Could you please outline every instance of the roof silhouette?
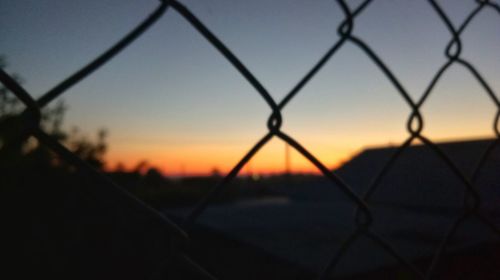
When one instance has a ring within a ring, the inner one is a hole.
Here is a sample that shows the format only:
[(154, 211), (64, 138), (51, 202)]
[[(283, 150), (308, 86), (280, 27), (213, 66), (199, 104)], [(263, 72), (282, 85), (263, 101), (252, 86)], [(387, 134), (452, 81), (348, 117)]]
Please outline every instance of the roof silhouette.
[[(373, 195), (371, 200), (375, 203), (390, 203), (402, 206), (455, 208), (463, 206), (463, 197), (466, 186), (438, 154), (429, 147), (421, 144), (410, 146), (403, 151), (383, 178)], [(367, 190), (374, 179), (390, 158), (396, 151), (398, 147), (378, 147), (364, 150), (338, 169), (336, 173), (348, 183), (356, 193), (361, 194)], [(445, 142), (436, 144), (452, 161), (461, 172), (470, 180), (473, 172), (485, 151), (494, 140), (490, 139), (482, 139), (478, 140)], [(485, 207), (491, 207), (500, 193), (500, 148), (495, 147), (491, 152), (479, 172), (476, 180), (473, 184), (481, 195), (481, 199)]]

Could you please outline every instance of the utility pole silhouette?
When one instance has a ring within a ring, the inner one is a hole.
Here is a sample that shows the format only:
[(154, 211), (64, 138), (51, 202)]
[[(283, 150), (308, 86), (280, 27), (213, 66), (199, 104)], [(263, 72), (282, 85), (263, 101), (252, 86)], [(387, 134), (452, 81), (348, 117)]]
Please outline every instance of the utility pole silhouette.
[(248, 178), (251, 178), (253, 175), (252, 170), (251, 161), (248, 161), (246, 165), (246, 173)]
[(290, 176), (291, 172), (291, 169), (290, 148), (289, 144), (285, 142), (285, 172), (286, 176)]
[(186, 176), (185, 172), (185, 168), (184, 164), (181, 164), (180, 167), (180, 176), (183, 180)]

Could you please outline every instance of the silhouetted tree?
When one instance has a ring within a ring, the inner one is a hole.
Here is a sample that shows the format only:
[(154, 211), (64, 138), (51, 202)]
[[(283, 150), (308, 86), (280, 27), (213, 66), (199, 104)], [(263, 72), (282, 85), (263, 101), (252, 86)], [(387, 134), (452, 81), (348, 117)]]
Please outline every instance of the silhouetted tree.
[(223, 176), (222, 175), (220, 171), (217, 167), (213, 167), (211, 171), (211, 176), (215, 178), (219, 178)]
[[(20, 101), (2, 84), (0, 84), (0, 166), (15, 165), (23, 162), (33, 164), (40, 166), (61, 167), (68, 167), (65, 163), (59, 160), (45, 147), (37, 142), (34, 138), (28, 137), (26, 129), (27, 125), (26, 121), (21, 115), (24, 107)], [(88, 140), (85, 136), (79, 134), (76, 129), (71, 133), (65, 132), (63, 128), (64, 117), (67, 107), (63, 101), (59, 101), (55, 105), (46, 107), (42, 111), (41, 128), (52, 137), (64, 144), (74, 153), (94, 167), (100, 169), (104, 167), (104, 157), (106, 150), (106, 138), (107, 134), (106, 130), (99, 130), (95, 141)], [(5, 68), (6, 62), (4, 57), (0, 55), (0, 67)], [(21, 80), (18, 76), (12, 75), (19, 83)]]
[(133, 172), (140, 174), (145, 174), (149, 165), (147, 161), (145, 160), (140, 160), (133, 169)]
[(165, 177), (163, 176), (159, 170), (153, 167), (148, 169), (144, 176), (145, 185), (148, 187), (156, 188), (166, 186), (168, 182), (167, 181)]
[(88, 139), (84, 136), (79, 136), (76, 130), (71, 134), (67, 141), (69, 145), (71, 150), (81, 158), (94, 167), (98, 169), (102, 169), (105, 163), (104, 156), (107, 148), (106, 144), (107, 130), (102, 129), (97, 132), (97, 138), (94, 142)]

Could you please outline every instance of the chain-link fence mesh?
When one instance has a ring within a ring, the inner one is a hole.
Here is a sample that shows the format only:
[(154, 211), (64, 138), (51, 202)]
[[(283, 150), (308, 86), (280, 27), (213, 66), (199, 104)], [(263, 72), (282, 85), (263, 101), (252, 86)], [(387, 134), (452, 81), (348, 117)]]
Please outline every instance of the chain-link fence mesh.
[[(453, 25), (445, 10), (435, 0), (429, 0), (428, 3), (449, 31), (451, 39), (445, 47), (446, 62), (437, 70), (421, 96), (417, 99), (412, 98), (398, 78), (363, 38), (356, 36), (354, 24), (373, 1), (366, 0), (356, 7), (351, 7), (346, 1), (337, 0), (337, 8), (341, 9), (345, 17), (338, 27), (338, 40), (319, 60), (282, 100), (275, 100), (259, 81), (235, 55), (194, 15), (181, 2), (164, 0), (144, 21), (117, 43), (81, 69), (36, 99), (8, 74), (4, 70), (0, 70), (0, 80), (26, 107), (25, 111), (18, 116), (22, 123), (17, 136), (19, 141), (25, 141), (30, 135), (80, 170), (85, 172), (114, 196), (119, 197), (128, 202), (129, 206), (161, 222), (171, 234), (171, 250), (165, 253), (165, 261), (154, 275), (160, 279), (173, 263), (179, 261), (206, 279), (218, 279), (203, 268), (203, 265), (193, 261), (185, 250), (190, 241), (190, 230), (215, 197), (231, 184), (246, 164), (273, 138), (278, 138), (285, 142), (306, 158), (332, 183), (332, 187), (339, 188), (357, 208), (354, 218), (356, 225), (317, 278), (326, 279), (332, 276), (336, 267), (353, 245), (362, 237), (367, 238), (376, 245), (378, 249), (387, 253), (419, 279), (432, 279), (436, 268), (453, 237), (466, 220), (475, 219), (487, 226), (494, 233), (500, 235), (500, 230), (480, 209), (482, 199), (477, 189), (476, 182), (479, 173), (499, 142), (500, 136), (499, 122), (500, 114), (500, 103), (496, 94), (473, 64), (462, 57), (462, 34), (474, 19), (480, 16), (482, 10), (491, 9), (500, 13), (500, 6), (487, 0), (475, 1), (476, 6), (458, 27)], [(181, 224), (175, 223), (160, 212), (144, 203), (126, 191), (106, 176), (87, 164), (41, 128), (41, 110), (82, 80), (107, 63), (144, 33), (166, 13), (167, 9), (171, 9), (179, 14), (231, 63), (234, 67), (254, 88), (272, 110), (267, 122), (268, 131), (241, 159), (230, 171), (190, 213)], [(281, 129), (283, 119), (281, 111), (340, 49), (347, 44), (355, 45), (374, 63), (390, 82), (407, 104), (410, 110), (410, 114), (406, 123), (408, 137), (396, 150), (375, 177), (368, 189), (362, 196), (358, 195), (338, 176), (328, 168), (302, 145)], [(412, 260), (407, 259), (387, 240), (373, 229), (374, 216), (368, 204), (373, 194), (376, 193), (384, 177), (398, 161), (402, 153), (415, 141), (420, 141), (432, 150), (448, 167), (463, 184), (463, 188), (457, 187), (456, 192), (464, 192), (462, 212), (449, 227), (435, 251), (427, 268), (417, 267)], [(424, 119), (420, 109), (432, 93), (443, 75), (454, 64), (462, 66), (478, 81), (497, 109), (496, 115), (492, 117), (493, 129), (496, 138), (483, 153), (471, 176), (464, 174), (441, 148), (423, 134)]]

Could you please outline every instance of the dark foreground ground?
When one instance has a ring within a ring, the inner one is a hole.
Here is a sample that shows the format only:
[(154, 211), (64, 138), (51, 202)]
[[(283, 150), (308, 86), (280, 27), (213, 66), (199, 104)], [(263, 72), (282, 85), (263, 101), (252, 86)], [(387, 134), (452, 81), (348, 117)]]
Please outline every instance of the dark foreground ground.
[[(12, 203), (3, 204), (8, 211), (4, 211), (2, 234), (2, 279), (32, 279), (37, 278), (74, 279), (201, 279), (198, 274), (175, 259), (168, 261), (177, 247), (172, 241), (173, 234), (157, 220), (117, 199), (100, 201), (85, 192), (80, 193), (60, 192), (62, 196), (49, 198), (39, 195), (24, 204)], [(191, 243), (187, 245), (184, 252), (219, 279), (314, 279), (327, 262), (349, 229), (351, 211), (332, 208), (328, 205), (304, 203), (300, 204), (274, 200), (270, 202), (228, 204), (211, 207), (203, 214), (191, 233)], [(451, 243), (451, 252), (444, 257), (435, 279), (497, 279), (500, 274), (500, 248), (497, 237), (483, 230), (480, 224), (470, 222)], [(442, 233), (451, 217), (445, 215), (419, 214), (387, 210), (396, 213), (390, 222), (374, 226), (374, 230), (388, 237), (400, 252), (424, 267), (429, 261), (429, 248), (435, 246), (439, 239), (432, 232)], [(361, 239), (340, 262), (335, 279), (415, 279), (380, 248)], [(168, 210), (169, 215), (178, 221), (184, 210)]]
[[(193, 235), (193, 255), (211, 271), (225, 279), (314, 279), (324, 268), (353, 228), (352, 217), (352, 207), (348, 204), (297, 202), (274, 198), (267, 201), (250, 201), (211, 207), (200, 217), (197, 228)], [(373, 208), (375, 216), (383, 219), (373, 225), (373, 231), (386, 239), (400, 255), (413, 262), (421, 269), (425, 270), (448, 228), (456, 218), (452, 211), (444, 213), (416, 211), (416, 209), (404, 209), (384, 205)], [(463, 224), (455, 236), (450, 240), (448, 253), (444, 255), (438, 266), (434, 279), (497, 279), (500, 275), (500, 239), (487, 227), (476, 220), (472, 219)], [(380, 246), (368, 239), (362, 237), (357, 240), (342, 258), (335, 271), (335, 279), (418, 279)], [(181, 217), (185, 213), (183, 209), (166, 211), (174, 217)]]
[[(175, 235), (158, 220), (140, 208), (134, 207), (129, 200), (95, 181), (58, 176), (51, 180), (40, 181), (36, 175), (18, 178), (27, 181), (10, 190), (2, 189), (2, 237), (0, 241), (2, 258), (1, 279), (32, 279), (36, 278), (75, 279), (201, 279), (199, 275), (173, 257), (178, 246)], [(202, 215), (191, 233), (191, 242), (182, 251), (219, 279), (315, 279), (353, 228), (352, 203), (306, 199), (301, 201), (275, 196), (269, 199), (256, 199), (213, 205)], [(388, 239), (400, 254), (424, 267), (428, 264), (429, 258), (460, 209), (424, 209), (394, 205), (375, 204), (370, 206), (375, 216), (374, 231)], [(499, 238), (473, 219), (463, 225), (455, 238), (451, 240), (449, 253), (442, 259), (435, 279), (498, 279), (500, 274), (500, 253)], [(413, 275), (404, 269), (380, 247), (365, 239), (361, 239), (350, 248), (337, 267), (334, 279), (416, 279)], [(174, 220), (180, 222), (187, 208), (163, 210)], [(490, 216), (499, 225), (498, 215), (491, 211)], [(52, 184), (34, 184), (38, 181)]]
[[(317, 275), (313, 272), (298, 267), (292, 263), (283, 260), (252, 246), (225, 237), (213, 232), (202, 230), (203, 234), (193, 234), (193, 257), (201, 263), (210, 271), (221, 279), (316, 279)], [(485, 244), (457, 253), (449, 253), (444, 256), (435, 274), (435, 279), (499, 279), (500, 271), (500, 244)], [(332, 277), (332, 279), (354, 280), (373, 279), (377, 280), (404, 279), (420, 279), (400, 265), (391, 265), (386, 267), (360, 272), (350, 276), (343, 276)], [(418, 267), (423, 269), (429, 265), (430, 258), (420, 258), (415, 262)]]

